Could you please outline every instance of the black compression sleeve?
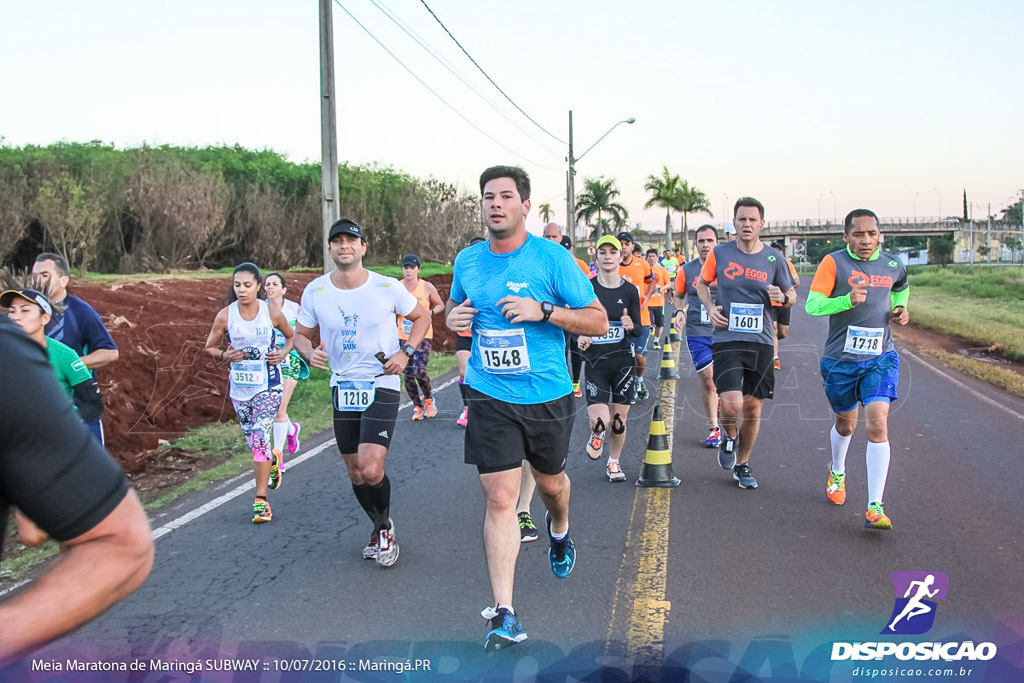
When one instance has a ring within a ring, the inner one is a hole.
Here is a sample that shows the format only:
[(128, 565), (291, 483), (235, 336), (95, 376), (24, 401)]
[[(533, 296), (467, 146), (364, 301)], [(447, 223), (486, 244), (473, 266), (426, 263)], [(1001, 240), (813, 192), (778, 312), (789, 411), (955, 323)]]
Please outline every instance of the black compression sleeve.
[(629, 315), (634, 324), (633, 330), (629, 334), (634, 337), (638, 337), (642, 334), (641, 323), (641, 318), (640, 297), (638, 292), (634, 286), (629, 288), (627, 304)]
[(96, 420), (105, 411), (101, 393), (96, 379), (92, 378), (73, 387), (73, 395), (72, 399), (81, 420), (87, 424)]

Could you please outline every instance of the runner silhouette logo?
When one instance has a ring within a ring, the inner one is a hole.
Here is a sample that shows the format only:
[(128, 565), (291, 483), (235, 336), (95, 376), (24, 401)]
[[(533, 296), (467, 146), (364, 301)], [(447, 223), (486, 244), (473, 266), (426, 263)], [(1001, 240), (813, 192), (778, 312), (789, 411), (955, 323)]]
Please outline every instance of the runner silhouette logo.
[(896, 596), (893, 610), (887, 625), (880, 633), (885, 634), (897, 634), (912, 635), (925, 633), (933, 626), (937, 607), (937, 600), (945, 600), (949, 582), (948, 576), (941, 572), (894, 572), (890, 575)]

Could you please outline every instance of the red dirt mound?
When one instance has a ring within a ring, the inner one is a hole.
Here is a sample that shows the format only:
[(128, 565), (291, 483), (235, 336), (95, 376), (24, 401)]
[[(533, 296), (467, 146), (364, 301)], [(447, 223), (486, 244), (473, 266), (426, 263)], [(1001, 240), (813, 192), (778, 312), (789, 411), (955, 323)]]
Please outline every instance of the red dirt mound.
[[(144, 470), (160, 440), (172, 440), (191, 428), (211, 422), (235, 420), (234, 410), (227, 395), (226, 369), (202, 351), (215, 314), (224, 304), (230, 280), (226, 277), (197, 280), (158, 280), (125, 284), (72, 283), (71, 291), (92, 305), (100, 313), (121, 352), (118, 362), (97, 372), (106, 407), (103, 419), (108, 448), (130, 474)], [(319, 274), (314, 272), (286, 273), (289, 298), (298, 300), (305, 285)], [(450, 352), (453, 348), (452, 333), (444, 327), (443, 314), (434, 316), (435, 350)], [(447, 299), (451, 275), (428, 277)]]

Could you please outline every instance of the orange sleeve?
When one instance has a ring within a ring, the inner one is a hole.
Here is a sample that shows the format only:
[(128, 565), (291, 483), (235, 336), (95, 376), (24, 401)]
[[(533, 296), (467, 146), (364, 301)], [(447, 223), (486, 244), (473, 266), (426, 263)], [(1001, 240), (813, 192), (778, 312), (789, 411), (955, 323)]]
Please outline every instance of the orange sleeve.
[(810, 291), (821, 293), (827, 297), (831, 296), (835, 286), (836, 270), (836, 264), (831, 254), (827, 254), (820, 263), (816, 271), (810, 287)]
[(685, 294), (687, 289), (686, 276), (684, 270), (680, 267), (677, 272), (675, 283), (675, 291), (679, 294)]
[(797, 270), (792, 262), (787, 259), (787, 263), (791, 274), (793, 278), (799, 278)]
[(575, 261), (580, 268), (584, 275), (589, 279), (591, 276), (591, 274), (589, 266), (586, 262), (579, 258), (574, 256)]
[(714, 249), (708, 255), (704, 265), (701, 271), (701, 277), (705, 282), (712, 283), (716, 281), (716, 274), (717, 266)]

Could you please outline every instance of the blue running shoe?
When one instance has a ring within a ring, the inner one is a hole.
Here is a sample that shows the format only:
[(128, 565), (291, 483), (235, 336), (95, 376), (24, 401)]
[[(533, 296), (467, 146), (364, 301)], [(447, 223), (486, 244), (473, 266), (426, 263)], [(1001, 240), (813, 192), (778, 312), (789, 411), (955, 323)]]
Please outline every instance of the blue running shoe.
[(551, 525), (550, 514), (546, 511), (545, 519), (550, 542), (549, 558), (552, 570), (556, 577), (561, 578), (566, 578), (571, 572), (574, 566), (576, 557), (574, 545), (568, 533), (563, 541), (557, 542), (553, 540), (551, 532)]
[(487, 606), (481, 613), (484, 618), (490, 620), (491, 629), (485, 639), (485, 651), (494, 651), (512, 646), (527, 639), (527, 635), (517, 617), (505, 608), (495, 609)]

